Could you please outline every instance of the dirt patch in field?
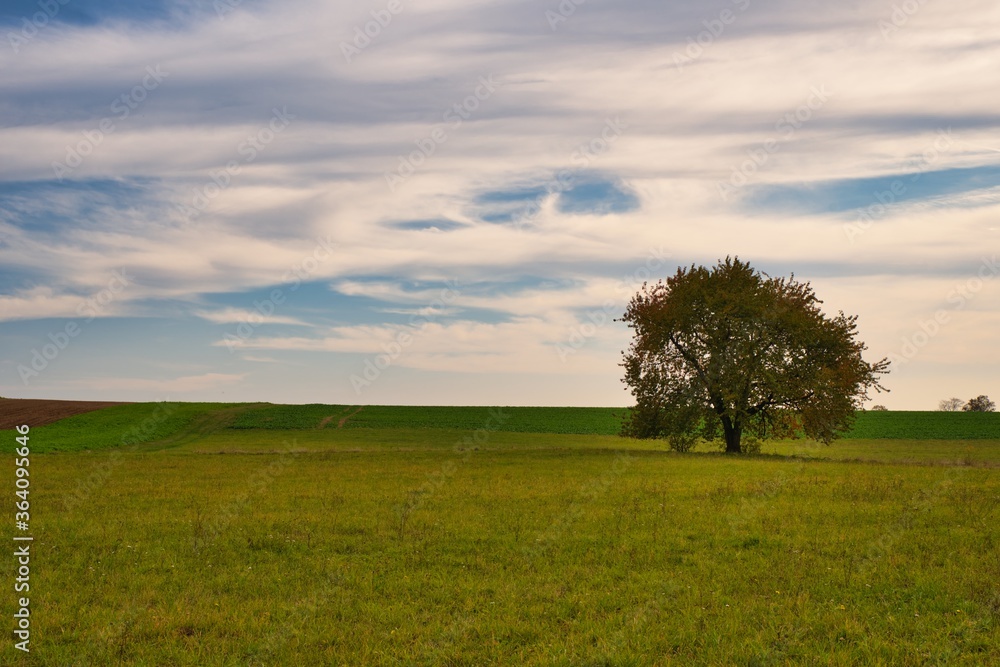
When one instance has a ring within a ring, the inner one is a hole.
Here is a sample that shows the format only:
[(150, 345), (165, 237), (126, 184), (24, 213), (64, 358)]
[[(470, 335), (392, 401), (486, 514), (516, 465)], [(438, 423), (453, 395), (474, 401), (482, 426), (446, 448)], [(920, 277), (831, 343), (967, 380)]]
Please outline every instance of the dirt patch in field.
[(127, 403), (121, 402), (81, 401), (37, 399), (14, 399), (0, 398), (0, 429), (12, 429), (21, 424), (26, 424), (31, 427), (44, 426), (68, 417)]

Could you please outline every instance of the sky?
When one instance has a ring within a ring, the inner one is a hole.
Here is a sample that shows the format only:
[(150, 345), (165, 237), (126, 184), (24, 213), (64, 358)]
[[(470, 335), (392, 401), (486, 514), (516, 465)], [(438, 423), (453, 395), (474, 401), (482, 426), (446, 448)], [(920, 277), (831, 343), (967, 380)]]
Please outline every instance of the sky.
[(942, 398), (1000, 394), (1000, 85), (1000, 6), (993, 0), (795, 0), (552, 0), (194, 1), (7, 0), (0, 16), (0, 396), (108, 400), (272, 401), (284, 403), (621, 406), (631, 403), (619, 365), (631, 331), (617, 319), (643, 281), (664, 278), (682, 267), (737, 256), (770, 275), (811, 282), (827, 313), (856, 315), (868, 362), (888, 356), (895, 363), (874, 403), (901, 410), (931, 410)]

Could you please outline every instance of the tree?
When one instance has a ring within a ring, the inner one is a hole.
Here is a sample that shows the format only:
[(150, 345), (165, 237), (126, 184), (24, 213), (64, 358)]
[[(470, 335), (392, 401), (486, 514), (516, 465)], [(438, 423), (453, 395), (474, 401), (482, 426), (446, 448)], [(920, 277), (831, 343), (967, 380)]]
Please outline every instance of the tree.
[(888, 411), (887, 407), (881, 404), (875, 404), (871, 409), (871, 411)]
[(630, 389), (637, 403), (623, 423), (622, 435), (639, 438), (667, 437), (674, 450), (686, 451), (700, 439), (724, 442), (726, 452), (743, 453), (743, 435), (751, 436), (750, 449), (762, 438), (791, 436), (801, 432), (827, 444), (850, 425), (869, 389), (884, 391), (878, 378), (889, 371), (887, 358), (870, 365), (861, 358), (866, 346), (857, 339), (856, 316), (825, 317), (809, 284), (759, 273), (748, 264), (728, 257), (713, 268), (691, 266), (654, 285), (645, 284), (631, 300), (622, 319), (634, 330), (634, 338), (621, 364), (625, 370), (623, 381)]
[(958, 411), (964, 409), (965, 402), (958, 398), (943, 399), (939, 403), (939, 411), (949, 411), (947, 412)]
[(962, 409), (963, 411), (972, 412), (991, 412), (995, 411), (996, 407), (995, 403), (989, 399), (987, 395), (981, 395), (975, 398), (970, 399)]

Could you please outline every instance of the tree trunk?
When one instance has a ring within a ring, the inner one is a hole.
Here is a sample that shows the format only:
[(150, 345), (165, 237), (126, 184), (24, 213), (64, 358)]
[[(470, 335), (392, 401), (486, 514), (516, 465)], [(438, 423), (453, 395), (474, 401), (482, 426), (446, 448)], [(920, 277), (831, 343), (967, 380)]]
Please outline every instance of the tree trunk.
[(741, 441), (742, 425), (737, 423), (735, 425), (729, 417), (724, 416), (721, 420), (723, 427), (726, 444), (726, 453), (742, 454)]

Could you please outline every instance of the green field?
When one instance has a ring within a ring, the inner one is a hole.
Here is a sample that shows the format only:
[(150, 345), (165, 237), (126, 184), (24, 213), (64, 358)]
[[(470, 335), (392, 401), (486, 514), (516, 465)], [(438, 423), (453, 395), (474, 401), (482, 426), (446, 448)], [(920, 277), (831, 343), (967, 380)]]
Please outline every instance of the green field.
[[(1000, 422), (997, 415), (930, 413), (862, 413), (852, 437), (825, 447), (806, 441), (767, 442), (760, 456), (732, 457), (707, 449), (681, 456), (658, 444), (617, 438), (617, 409), (541, 408), (447, 408), (177, 404), (139, 404), (111, 408), (32, 430), (32, 653), (24, 657), (9, 640), (0, 652), (0, 665), (1000, 665)], [(9, 587), (2, 612), (11, 624), (16, 596)], [(17, 562), (6, 558), (0, 574), (12, 583)], [(4, 431), (11, 452), (15, 433)]]
[[(188, 403), (136, 403), (76, 416), (34, 430), (40, 437), (36, 452), (75, 451), (152, 443), (158, 448), (221, 431), (246, 431), (422, 428), (475, 430), (488, 421), (493, 407), (352, 406), (314, 404), (306, 405)], [(924, 412), (859, 412), (852, 431), (843, 434), (843, 440), (955, 440), (1000, 439), (1000, 413)], [(495, 429), (508, 432), (615, 436), (619, 433), (622, 415), (628, 413), (626, 408), (503, 407), (507, 419)]]

